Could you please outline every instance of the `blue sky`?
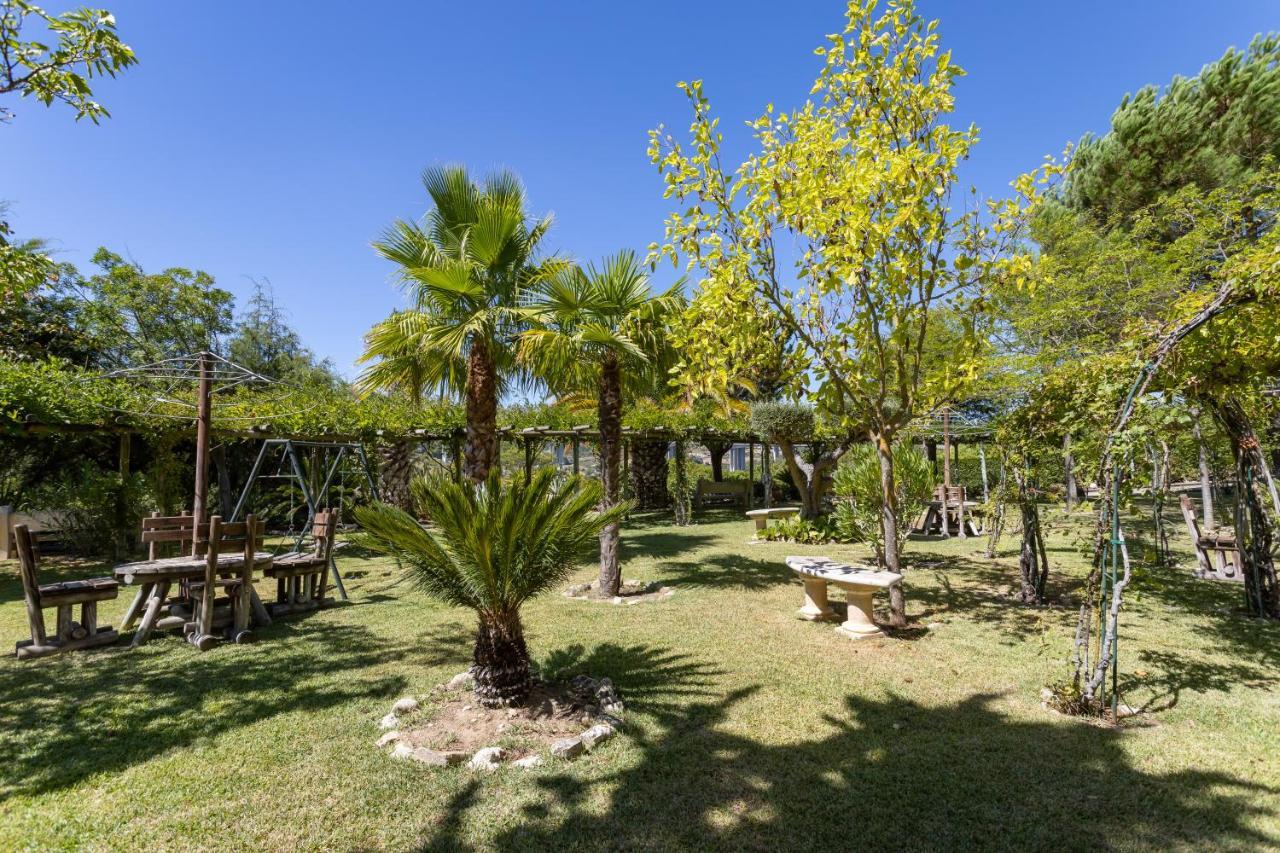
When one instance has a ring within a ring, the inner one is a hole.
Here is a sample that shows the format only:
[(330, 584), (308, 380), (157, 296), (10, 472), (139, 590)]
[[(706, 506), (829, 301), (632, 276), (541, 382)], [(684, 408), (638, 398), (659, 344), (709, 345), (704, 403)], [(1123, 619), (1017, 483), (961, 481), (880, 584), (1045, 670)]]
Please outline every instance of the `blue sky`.
[[(100, 83), (96, 93), (114, 115), (100, 126), (74, 121), (69, 110), (9, 100), (17, 116), (0, 130), (0, 191), (20, 235), (52, 238), (65, 259), (84, 265), (98, 244), (126, 253), (150, 269), (179, 265), (207, 270), (242, 299), (254, 278), (268, 278), (307, 344), (350, 376), (366, 328), (403, 302), (369, 243), (394, 217), (419, 217), (426, 207), (418, 173), (431, 163), (464, 162), (477, 171), (506, 165), (524, 176), (536, 212), (556, 212), (552, 245), (585, 260), (658, 239), (665, 210), (660, 181), (645, 157), (646, 131), (660, 122), (684, 130), (688, 113), (675, 82), (700, 77), (729, 137), (769, 101), (781, 108), (802, 103), (818, 66), (811, 50), (843, 23), (839, 0), (587, 2), (286, 2), (104, 0), (142, 62), (118, 80)], [(941, 40), (970, 75), (959, 84), (957, 122), (979, 124), (982, 139), (963, 175), (984, 194), (1003, 194), (1010, 179), (1087, 130), (1102, 130), (1123, 93), (1197, 69), (1260, 31), (1280, 29), (1280, 4), (1270, 0), (1079, 2), (919, 0), (923, 15), (940, 19)], [(63, 11), (70, 3), (46, 0), (49, 11)]]

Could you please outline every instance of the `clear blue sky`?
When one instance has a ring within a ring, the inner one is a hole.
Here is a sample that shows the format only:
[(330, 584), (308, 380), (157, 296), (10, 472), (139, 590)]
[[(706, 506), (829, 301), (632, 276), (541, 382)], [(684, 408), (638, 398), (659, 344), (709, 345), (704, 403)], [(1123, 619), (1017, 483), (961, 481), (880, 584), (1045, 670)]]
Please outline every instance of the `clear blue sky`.
[[(11, 218), (20, 235), (52, 238), (66, 259), (84, 265), (98, 244), (126, 253), (151, 269), (174, 265), (204, 269), (243, 299), (252, 277), (269, 279), (308, 346), (350, 375), (365, 329), (402, 301), (368, 242), (395, 217), (416, 217), (426, 210), (418, 173), (431, 163), (459, 161), (481, 171), (498, 164), (516, 169), (527, 182), (535, 211), (556, 212), (552, 245), (584, 260), (657, 239), (665, 210), (659, 179), (645, 157), (646, 130), (661, 121), (683, 130), (688, 113), (675, 81), (701, 77), (729, 136), (770, 101), (781, 107), (802, 103), (817, 67), (811, 50), (843, 23), (839, 0), (652, 0), (648, 2), (295, 2), (97, 0), (112, 10), (141, 64), (96, 91), (114, 115), (100, 126), (74, 121), (69, 110), (10, 100), (17, 117), (0, 131), (0, 197), (13, 203)], [(963, 177), (985, 194), (1003, 194), (1010, 179), (1087, 130), (1103, 130), (1121, 95), (1144, 84), (1192, 73), (1257, 32), (1280, 28), (1280, 4), (1271, 0), (1162, 0), (1064, 3), (1035, 0), (920, 0), (924, 16), (940, 18), (942, 40), (969, 74), (958, 90), (958, 121), (978, 123), (983, 137)], [(64, 11), (67, 0), (45, 0), (50, 11)]]

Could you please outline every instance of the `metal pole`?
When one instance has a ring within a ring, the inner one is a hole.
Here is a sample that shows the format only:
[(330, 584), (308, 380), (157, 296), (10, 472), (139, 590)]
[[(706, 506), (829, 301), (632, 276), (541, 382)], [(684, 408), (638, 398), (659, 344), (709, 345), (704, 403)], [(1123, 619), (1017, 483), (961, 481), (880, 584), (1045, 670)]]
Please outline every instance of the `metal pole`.
[(572, 443), (572, 455), (573, 473), (575, 476), (579, 475), (580, 469), (580, 444), (578, 436), (575, 434)]
[(748, 462), (749, 474), (748, 481), (751, 485), (748, 490), (748, 509), (752, 509), (754, 505), (755, 462), (755, 445), (754, 441), (748, 441)]
[[(196, 526), (207, 520), (206, 514), (208, 491), (210, 430), (211, 422), (211, 353), (201, 352), (199, 356), (199, 377), (197, 407), (196, 452), (195, 483), (193, 502), (193, 515)], [(193, 536), (193, 556), (200, 556), (201, 546), (198, 536)]]
[(230, 517), (229, 521), (234, 522), (238, 519), (245, 506), (249, 495), (258, 475), (269, 447), (275, 442), (268, 438), (263, 444), (250, 472), (249, 476)]

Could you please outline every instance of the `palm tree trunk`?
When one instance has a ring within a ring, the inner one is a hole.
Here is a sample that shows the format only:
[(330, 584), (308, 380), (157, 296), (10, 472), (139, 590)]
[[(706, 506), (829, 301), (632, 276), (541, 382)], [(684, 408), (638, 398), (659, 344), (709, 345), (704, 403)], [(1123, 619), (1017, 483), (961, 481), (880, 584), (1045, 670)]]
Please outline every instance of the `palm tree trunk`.
[[(896, 484), (894, 478), (891, 437), (882, 433), (872, 436), (880, 463), (882, 498), (882, 534), (884, 545), (884, 564), (889, 572), (901, 573), (900, 548), (898, 537)], [(905, 595), (900, 582), (889, 589), (890, 607), (890, 624), (895, 627), (905, 627), (907, 623), (905, 609)]]
[[(601, 477), (603, 488), (603, 508), (612, 507), (619, 502), (622, 395), (620, 366), (615, 355), (607, 354), (601, 368), (600, 393), (598, 404), (598, 415), (601, 440)], [(606, 526), (600, 533), (600, 573), (595, 595), (602, 598), (612, 598), (618, 594), (621, 578), (618, 549), (619, 526), (616, 522)]]
[(670, 505), (671, 499), (668, 486), (668, 451), (670, 443), (667, 439), (653, 440), (639, 440), (633, 439), (630, 464), (630, 477), (636, 501), (636, 508), (644, 510), (664, 509)]
[(712, 480), (715, 482), (723, 482), (723, 459), (724, 455), (731, 446), (728, 442), (710, 440), (704, 441), (704, 445), (708, 451), (712, 473)]
[(411, 442), (401, 441), (378, 448), (380, 462), (379, 471), (379, 488), (380, 496), (384, 502), (414, 515), (411, 498), (410, 484), (413, 463), (412, 452), (413, 446)]
[(475, 680), (475, 692), (481, 704), (491, 709), (522, 704), (527, 698), (531, 688), (530, 660), (518, 613), (508, 616), (496, 616), (481, 613), (473, 655), (472, 674)]
[(496, 372), (487, 341), (473, 340), (468, 355), (465, 394), (466, 440), (464, 450), (464, 473), (473, 483), (483, 483), (487, 478), (490, 471), (499, 462), (499, 441), (497, 433), (497, 389)]

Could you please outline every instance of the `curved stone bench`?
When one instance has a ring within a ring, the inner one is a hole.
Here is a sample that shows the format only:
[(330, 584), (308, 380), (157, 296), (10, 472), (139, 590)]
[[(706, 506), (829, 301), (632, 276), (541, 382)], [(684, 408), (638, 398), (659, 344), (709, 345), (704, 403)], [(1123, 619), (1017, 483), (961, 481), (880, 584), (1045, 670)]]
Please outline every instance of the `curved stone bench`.
[(750, 510), (745, 513), (746, 517), (753, 520), (757, 536), (766, 529), (769, 518), (784, 518), (794, 516), (800, 512), (800, 508), (788, 506)]
[(846, 565), (824, 557), (788, 556), (785, 560), (788, 567), (799, 575), (804, 585), (805, 602), (798, 612), (798, 617), (811, 621), (825, 621), (837, 618), (827, 602), (827, 584), (835, 584), (845, 591), (848, 605), (846, 621), (835, 630), (852, 639), (865, 639), (885, 636), (883, 631), (873, 620), (873, 595), (877, 590), (889, 588), (901, 582), (902, 574)]

